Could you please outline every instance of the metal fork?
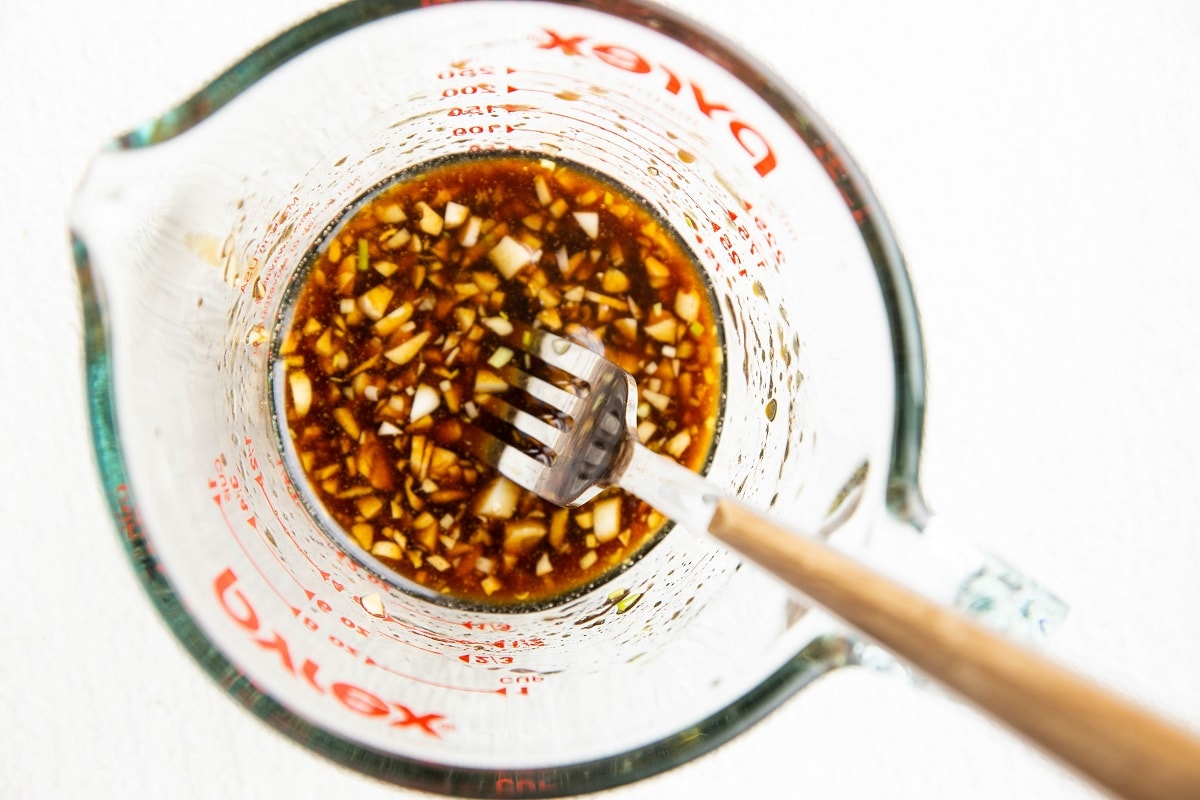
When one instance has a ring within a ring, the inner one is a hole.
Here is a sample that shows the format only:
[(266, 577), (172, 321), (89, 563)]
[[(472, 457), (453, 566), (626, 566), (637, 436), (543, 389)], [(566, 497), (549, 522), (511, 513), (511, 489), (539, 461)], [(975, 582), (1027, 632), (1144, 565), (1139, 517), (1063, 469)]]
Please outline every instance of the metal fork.
[(613, 484), (636, 495), (689, 531), (706, 532), (772, 573), (820, 605), (1096, 783), (1129, 798), (1200, 797), (1200, 741), (1191, 734), (882, 575), (808, 535), (787, 528), (740, 503), (697, 474), (641, 445), (636, 434), (637, 388), (632, 376), (594, 351), (552, 333), (505, 321), (489, 326), (517, 354), (527, 354), (571, 378), (562, 387), (518, 367), (519, 356), (496, 368), (502, 379), (531, 398), (530, 408), (521, 408), (493, 394), (476, 400), (483, 412), (511, 427), (530, 445), (525, 451), (471, 424), (463, 437), (477, 457), (517, 484), (560, 506), (578, 506)]
[(528, 354), (571, 378), (566, 389), (519, 368), (517, 357), (495, 370), (511, 386), (524, 392), (551, 414), (532, 413), (492, 393), (477, 398), (477, 405), (491, 416), (507, 424), (536, 446), (526, 452), (473, 425), (463, 437), (476, 456), (518, 485), (559, 506), (576, 507), (592, 499), (605, 488), (615, 485), (642, 498), (677, 523), (706, 528), (717, 498), (713, 485), (678, 463), (643, 446), (636, 435), (637, 386), (632, 376), (610, 361), (583, 346), (549, 332), (515, 323), (495, 323), (500, 339), (518, 354)]

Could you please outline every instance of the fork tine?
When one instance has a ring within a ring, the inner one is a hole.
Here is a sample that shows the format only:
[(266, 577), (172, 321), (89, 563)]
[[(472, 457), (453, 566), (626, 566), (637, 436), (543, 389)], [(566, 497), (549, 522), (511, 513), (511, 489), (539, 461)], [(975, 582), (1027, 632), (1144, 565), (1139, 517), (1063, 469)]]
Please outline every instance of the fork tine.
[(489, 465), (502, 475), (523, 488), (536, 493), (539, 491), (539, 484), (548, 469), (546, 465), (508, 444), (491, 434), (474, 425), (465, 425), (460, 441), (481, 463)]
[(544, 404), (573, 417), (573, 411), (580, 398), (573, 394), (546, 381), (521, 370), (513, 364), (509, 363), (498, 369), (498, 373), (509, 385), (521, 390)]
[(552, 451), (557, 451), (563, 431), (558, 427), (536, 416), (516, 407), (497, 396), (490, 395), (480, 399), (479, 406), (494, 416), (509, 424), (520, 433)]
[[(493, 420), (516, 432), (510, 444), (473, 424), (463, 442), (481, 462), (491, 466), (518, 485), (554, 503), (576, 508), (616, 481), (634, 424), (636, 385), (629, 374), (586, 347), (559, 336), (500, 318), (484, 321), (500, 341), (517, 352), (507, 354), (501, 364), (492, 368), (509, 389), (518, 389), (543, 407), (530, 413), (513, 404), (523, 402), (505, 390), (476, 399), (477, 406)], [(542, 378), (525, 371), (539, 369), (533, 362), (540, 362), (559, 375)], [(507, 439), (512, 434), (496, 432)]]
[(600, 356), (575, 342), (542, 329), (537, 329), (514, 322), (512, 334), (502, 338), (515, 347), (529, 353), (547, 364), (568, 374), (576, 377), (590, 372)]

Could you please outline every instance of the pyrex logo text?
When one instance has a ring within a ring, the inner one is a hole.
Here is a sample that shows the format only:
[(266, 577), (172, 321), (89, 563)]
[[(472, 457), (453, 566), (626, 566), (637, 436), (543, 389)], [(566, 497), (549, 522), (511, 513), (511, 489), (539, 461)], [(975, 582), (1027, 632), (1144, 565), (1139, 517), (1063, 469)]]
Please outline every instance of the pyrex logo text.
[[(615, 44), (586, 44), (587, 36), (563, 36), (545, 27), (544, 32), (550, 39), (538, 45), (542, 49), (559, 49), (567, 56), (585, 57), (589, 54), (606, 64), (625, 71), (638, 74), (653, 74), (657, 68), (665, 78), (664, 89), (670, 94), (679, 96), (686, 85), (673, 71), (661, 64), (654, 64), (634, 50)], [(686, 84), (698, 110), (707, 118), (717, 120), (717, 114), (729, 115), (727, 126), (730, 133), (745, 152), (756, 160), (754, 166), (760, 176), (767, 176), (777, 165), (773, 150), (763, 135), (750, 125), (735, 116), (735, 112), (728, 106), (708, 99), (703, 89), (693, 81), (687, 79)]]
[(366, 717), (385, 719), (394, 727), (413, 727), (430, 736), (440, 737), (439, 728), (444, 726), (444, 715), (434, 713), (418, 714), (404, 704), (384, 700), (372, 692), (352, 684), (334, 681), (324, 685), (318, 680), (320, 666), (307, 657), (297, 668), (287, 641), (275, 630), (265, 630), (255, 610), (237, 584), (238, 579), (231, 569), (226, 568), (214, 581), (214, 589), (220, 605), (232, 620), (253, 636), (256, 645), (277, 655), (283, 668), (290, 674), (301, 679), (319, 694), (332, 696), (346, 709)]

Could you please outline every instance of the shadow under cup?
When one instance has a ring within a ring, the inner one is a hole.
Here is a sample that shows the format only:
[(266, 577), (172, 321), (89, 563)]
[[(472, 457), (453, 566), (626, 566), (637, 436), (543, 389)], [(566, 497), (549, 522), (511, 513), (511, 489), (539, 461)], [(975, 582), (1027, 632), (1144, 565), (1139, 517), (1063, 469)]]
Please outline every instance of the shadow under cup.
[(914, 502), (922, 375), (919, 337), (901, 260), (864, 184), (803, 102), (746, 59), (672, 13), (639, 4), (448, 3), (425, 8), (399, 3), (351, 3), (290, 30), (176, 110), (128, 134), (94, 162), (71, 215), (84, 301), (96, 449), (109, 498), (141, 576), (176, 634), (231, 694), (278, 728), (340, 762), (407, 786), (467, 795), (552, 795), (601, 789), (667, 769), (723, 742), (845, 657), (840, 642), (783, 587), (702, 537), (674, 529), (626, 569), (552, 607), (517, 613), (454, 606), (410, 592), (315, 511), (283, 448), (270, 376), (272, 345), (306, 254), (346, 209), (375, 185), (422, 163), (458, 155), (513, 149), (577, 163), (613, 179), (647, 202), (693, 251), (716, 297), (725, 345), (725, 391), (720, 432), (707, 474), (714, 482), (798, 527), (839, 537), (865, 538), (875, 517)]

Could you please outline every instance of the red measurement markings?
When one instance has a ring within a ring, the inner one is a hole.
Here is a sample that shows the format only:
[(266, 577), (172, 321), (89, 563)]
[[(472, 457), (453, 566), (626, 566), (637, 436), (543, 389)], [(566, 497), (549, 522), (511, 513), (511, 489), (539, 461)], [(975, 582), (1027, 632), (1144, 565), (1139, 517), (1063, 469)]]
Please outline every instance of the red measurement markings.
[(508, 632), (512, 630), (512, 626), (508, 623), (502, 622), (492, 622), (466, 621), (458, 624), (460, 624), (469, 630), (477, 630), (487, 632)]
[[(474, 629), (483, 630), (482, 623), (464, 623), (442, 617), (416, 606), (403, 605), (404, 616), (418, 617), (430, 620), (438, 623), (457, 627), (461, 625), (470, 630)], [(337, 559), (355, 573), (363, 572), (368, 581), (386, 590), (390, 585), (367, 570), (363, 570), (357, 562), (342, 551), (337, 551)], [(382, 616), (371, 615), (384, 622), (394, 622), (405, 625), (410, 624), (393, 617), (389, 614)], [(504, 632), (512, 629), (507, 623), (496, 623), (497, 627), (493, 629), (497, 632)], [(362, 597), (354, 597), (355, 601), (361, 605)]]
[[(126, 484), (122, 483), (115, 487), (114, 491), (118, 507), (118, 523), (126, 538), (131, 544), (144, 540), (142, 536), (140, 520), (130, 496), (129, 490)], [(145, 549), (150, 550), (148, 544)]]
[[(438, 73), (436, 77), (440, 80), (469, 79), (480, 77), (486, 77), (501, 74), (496, 67), (490, 65), (468, 66), (466, 62), (458, 62)], [(502, 74), (510, 74), (516, 70), (510, 67), (505, 67)]]
[[(339, 571), (348, 570), (357, 577), (386, 591), (390, 585), (371, 571), (364, 568), (353, 558), (349, 556), (342, 550), (338, 549), (335, 553)], [(355, 601), (361, 605), (361, 597), (355, 596)]]
[(505, 776), (497, 777), (494, 784), (496, 795), (504, 796), (544, 795), (555, 791), (559, 788), (551, 777), (527, 777), (517, 774), (511, 776)]
[[(502, 104), (468, 105), (451, 107), (446, 111), (447, 116), (457, 118), (490, 117), (494, 119), (503, 115), (517, 112), (533, 110), (533, 106), (511, 103)], [(452, 129), (452, 135), (457, 138), (489, 134), (505, 133), (510, 134), (515, 131), (515, 126), (506, 122), (495, 122), (459, 126)], [(507, 91), (517, 91), (516, 87), (508, 86)]]
[(501, 655), (472, 653), (458, 656), (458, 660), (464, 663), (479, 665), (494, 665), (509, 666), (513, 665), (515, 660), (513, 656), (505, 656)]
[[(248, 263), (244, 265), (240, 290), (243, 294), (249, 292), (256, 306), (255, 313), (257, 324), (264, 328), (268, 327), (268, 316), (275, 303), (270, 301), (286, 283), (280, 280), (284, 270), (272, 269), (277, 249), (282, 245), (300, 240), (303, 236), (295, 235), (298, 230), (303, 235), (312, 229), (317, 208), (313, 205), (302, 206), (299, 196), (293, 196), (284, 210), (270, 220), (262, 238), (252, 255), (242, 256)], [(255, 341), (251, 343), (255, 349), (265, 342)]]
[[(289, 526), (285, 523), (265, 486), (266, 479), (258, 461), (253, 441), (250, 437), (244, 437), (245, 452), (250, 469), (254, 471), (253, 481), (257, 486), (280, 529), (291, 542), (295, 549), (321, 577), (323, 581), (331, 581), (331, 573), (322, 569), (308, 554), (305, 548), (301, 546)], [(282, 462), (274, 463), (268, 457), (268, 461), (276, 467), (290, 497), (294, 502), (299, 500), (284, 468)], [(288, 569), (288, 573), (298, 584), (303, 585)], [(272, 547), (273, 552), (275, 547), (271, 541)]]
[(537, 638), (531, 638), (527, 639), (518, 639), (498, 640), (488, 643), (492, 647), (498, 649), (506, 649), (515, 650), (540, 648), (545, 646), (544, 640)]
[[(510, 104), (494, 105), (483, 105), (459, 106), (448, 109), (447, 116), (451, 117), (481, 115), (497, 115), (503, 112), (508, 113), (523, 111), (534, 110), (535, 107), (522, 104)], [(508, 91), (516, 91), (515, 87), (509, 86)]]
[[(367, 665), (373, 666), (395, 676), (443, 689), (489, 695), (507, 695), (509, 687), (505, 686), (497, 689), (470, 687), (442, 683), (399, 671), (382, 664), (367, 656), (364, 661)], [(527, 690), (521, 694), (528, 694)]]
[(474, 98), (480, 96), (494, 95), (502, 93), (502, 88), (493, 83), (487, 82), (476, 83), (449, 87), (441, 91), (441, 97), (445, 99)]
[[(525, 638), (502, 639), (487, 641), (482, 641), (451, 636), (419, 626), (385, 613), (383, 617), (375, 617), (383, 622), (396, 625), (412, 634), (443, 644), (470, 647), (478, 649), (485, 648), (516, 650), (538, 648), (545, 646), (545, 640), (535, 637)], [(511, 626), (506, 623), (487, 623), (467, 622), (461, 624), (469, 630), (484, 630), (490, 628), (503, 628), (510, 631)]]
[(378, 631), (378, 635), (416, 650), (429, 654), (440, 656), (444, 655), (442, 651), (425, 647), (391, 632), (385, 631)]
[(513, 126), (502, 124), (492, 124), (488, 125), (476, 125), (454, 128), (452, 131), (452, 135), (457, 138), (487, 134), (508, 133), (512, 133), (514, 130)]
[[(224, 456), (213, 461), (217, 472), (216, 476), (208, 480), (209, 489), (213, 492), (211, 496), (234, 540), (249, 562), (268, 587), (291, 612), (293, 616), (299, 616), (300, 612), (275, 585), (251, 555), (239, 532), (239, 527), (227, 512), (226, 505), (235, 505), (241, 513), (241, 521), (250, 527), (262, 538), (263, 534), (259, 527), (257, 518), (251, 511), (242, 491), (240, 482), (236, 475), (224, 473)], [(285, 564), (272, 547), (267, 546), (271, 555), (289, 577), (296, 580), (287, 569)]]
[[(619, 133), (615, 130), (610, 130), (606, 133), (612, 139), (624, 142), (633, 153), (644, 153), (648, 148), (647, 143), (643, 141), (624, 134)], [(555, 111), (553, 115), (556, 119), (578, 124), (582, 127), (592, 126), (596, 124), (596, 120)], [(550, 136), (561, 135), (561, 131), (546, 130), (521, 125), (521, 130), (530, 133), (538, 133)], [(552, 90), (537, 89), (531, 88), (527, 89), (509, 86), (509, 91), (520, 91), (535, 94), (552, 94)], [(479, 131), (474, 129), (481, 126), (475, 126), (471, 130), (475, 135), (483, 132), (496, 133), (496, 130)], [(513, 126), (508, 126), (508, 132), (512, 132)], [(598, 115), (602, 121), (604, 116)], [(494, 124), (489, 128), (497, 128)], [(609, 124), (605, 120), (602, 124)]]
[[(710, 218), (705, 219), (717, 241), (713, 244), (698, 230), (694, 230), (694, 239), (704, 257), (719, 271), (727, 263), (741, 276), (748, 276), (748, 265), (764, 270), (769, 265), (764, 251), (769, 251), (777, 266), (783, 267), (785, 256), (766, 220), (754, 213), (752, 203), (744, 200), (741, 211), (725, 210), (726, 219), (719, 222)], [(455, 128), (454, 135), (458, 137), (497, 132), (494, 126), (476, 126), (468, 128)], [(610, 135), (626, 143), (632, 151), (642, 152), (647, 146), (629, 136), (610, 132)], [(591, 122), (580, 117), (558, 113), (556, 118), (586, 126)], [(547, 89), (523, 89), (509, 85), (508, 92), (520, 91), (548, 94), (553, 93)], [(551, 136), (557, 132), (522, 126), (523, 131)], [(714, 244), (719, 244), (725, 255), (725, 262), (718, 259)], [(764, 239), (765, 249), (756, 241), (751, 226)], [(748, 250), (744, 257), (741, 248), (747, 246)]]
[(464, 646), (477, 646), (479, 643), (469, 640), (456, 638), (427, 629), (388, 615), (380, 619), (382, 622), (394, 624), (410, 633), (441, 644)]
[[(728, 261), (742, 277), (748, 275), (746, 264), (752, 261), (755, 268), (767, 268), (768, 262), (758, 242), (754, 240), (750, 225), (764, 238), (764, 242), (777, 266), (782, 268), (786, 259), (774, 233), (770, 231), (767, 221), (754, 212), (752, 204), (744, 202), (742, 215), (732, 210), (727, 210), (727, 223), (723, 225), (713, 220), (707, 220), (712, 232), (725, 253)], [(701, 246), (703, 255), (720, 269), (722, 262), (718, 260), (714, 249), (698, 230), (695, 234), (695, 242)], [(748, 259), (743, 259), (739, 246), (749, 244)]]

